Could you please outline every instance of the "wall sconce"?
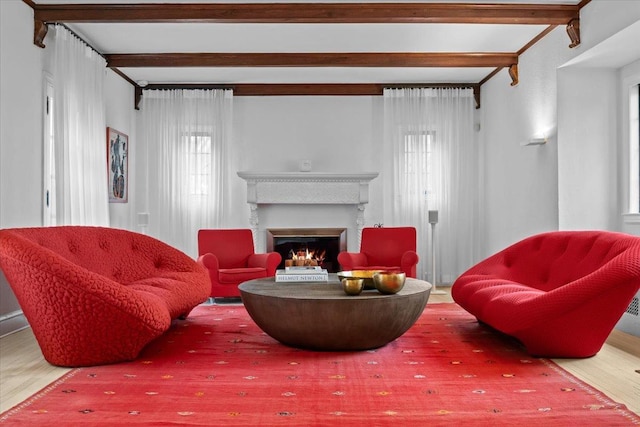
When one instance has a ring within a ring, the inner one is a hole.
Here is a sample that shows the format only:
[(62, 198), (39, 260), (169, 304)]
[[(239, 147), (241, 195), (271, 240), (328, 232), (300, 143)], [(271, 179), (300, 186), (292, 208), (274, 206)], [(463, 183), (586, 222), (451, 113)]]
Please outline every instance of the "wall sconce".
[(547, 143), (547, 139), (545, 138), (533, 138), (523, 143), (520, 144), (523, 146), (528, 146), (543, 145)]

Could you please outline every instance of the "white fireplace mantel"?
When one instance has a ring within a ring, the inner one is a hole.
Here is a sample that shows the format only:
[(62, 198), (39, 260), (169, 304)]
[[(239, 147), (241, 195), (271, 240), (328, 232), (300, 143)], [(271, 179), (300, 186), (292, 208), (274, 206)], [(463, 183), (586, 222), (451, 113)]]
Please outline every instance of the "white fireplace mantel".
[(264, 172), (241, 172), (237, 174), (247, 182), (247, 202), (258, 204), (359, 204), (368, 203), (369, 189), (369, 182), (378, 176), (378, 172), (345, 174), (333, 173), (289, 172), (268, 173)]
[[(346, 173), (316, 172), (267, 172), (239, 171), (237, 175), (247, 182), (247, 202), (250, 208), (250, 222), (255, 238), (259, 235), (260, 224), (259, 205), (291, 204), (296, 205), (357, 205), (356, 216), (352, 223), (356, 227), (358, 238), (364, 225), (364, 206), (369, 202), (369, 183), (378, 176), (378, 172)], [(262, 239), (258, 238), (256, 242), (259, 248)]]

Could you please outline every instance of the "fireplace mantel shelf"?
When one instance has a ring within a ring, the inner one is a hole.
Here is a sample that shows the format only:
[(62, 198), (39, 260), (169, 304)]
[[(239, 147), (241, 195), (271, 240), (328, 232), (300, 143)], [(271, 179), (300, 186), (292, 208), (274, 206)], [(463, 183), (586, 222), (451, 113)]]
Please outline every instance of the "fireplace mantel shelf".
[(378, 172), (348, 173), (314, 172), (261, 172), (241, 171), (237, 174), (247, 182), (247, 203), (252, 204), (362, 204), (368, 203), (368, 190), (369, 182), (378, 176)]
[(305, 182), (309, 181), (314, 182), (332, 182), (336, 181), (341, 182), (353, 182), (370, 181), (378, 176), (378, 172), (348, 173), (316, 172), (262, 172), (240, 171), (237, 175), (248, 181), (283, 182), (287, 182), (291, 181), (298, 182)]

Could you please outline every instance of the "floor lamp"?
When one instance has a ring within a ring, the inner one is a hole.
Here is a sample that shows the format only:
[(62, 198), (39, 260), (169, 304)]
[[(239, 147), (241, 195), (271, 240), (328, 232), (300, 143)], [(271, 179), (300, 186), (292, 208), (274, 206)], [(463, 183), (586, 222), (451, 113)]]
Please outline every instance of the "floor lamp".
[(441, 290), (437, 290), (436, 279), (436, 242), (435, 227), (438, 221), (438, 210), (428, 210), (428, 221), (431, 225), (431, 244), (432, 266), (432, 288), (430, 294), (439, 295), (446, 294), (446, 292)]

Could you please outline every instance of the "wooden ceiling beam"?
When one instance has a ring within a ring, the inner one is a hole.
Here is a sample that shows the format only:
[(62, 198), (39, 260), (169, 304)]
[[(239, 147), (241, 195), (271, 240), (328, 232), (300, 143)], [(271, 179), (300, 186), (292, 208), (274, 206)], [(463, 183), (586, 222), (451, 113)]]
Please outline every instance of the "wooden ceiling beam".
[(565, 25), (575, 19), (579, 19), (579, 5), (529, 4), (418, 3), (243, 3), (239, 4), (221, 3), (214, 4), (192, 3), (158, 3), (154, 4), (37, 4), (33, 6), (35, 20), (47, 23), (105, 23), (109, 22), (132, 23), (168, 23), (191, 22), (220, 23), (457, 23), (502, 24)]
[(148, 53), (134, 54), (109, 54), (105, 55), (108, 67), (115, 68), (148, 67), (508, 67), (518, 63), (518, 53), (421, 53), (409, 52), (405, 53), (391, 52), (358, 52), (356, 53), (168, 53), (152, 54)]
[(330, 84), (282, 84), (278, 83), (250, 84), (195, 84), (150, 84), (143, 88), (136, 85), (136, 95), (134, 103), (135, 108), (139, 110), (139, 104), (144, 90), (204, 89), (233, 89), (235, 96), (382, 96), (385, 88), (427, 87), (432, 88), (472, 88), (477, 108), (480, 108), (480, 84), (476, 83), (426, 83), (404, 84), (399, 83), (389, 84), (372, 83), (352, 84), (348, 83)]

